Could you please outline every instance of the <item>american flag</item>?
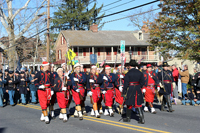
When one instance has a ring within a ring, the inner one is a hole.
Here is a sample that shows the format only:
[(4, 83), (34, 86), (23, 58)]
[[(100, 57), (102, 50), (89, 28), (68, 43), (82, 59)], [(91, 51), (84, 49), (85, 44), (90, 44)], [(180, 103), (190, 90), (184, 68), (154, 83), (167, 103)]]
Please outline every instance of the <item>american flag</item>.
[(141, 58), (138, 62), (139, 65), (141, 62), (144, 58), (143, 56), (142, 59)]
[(100, 64), (101, 68), (104, 64), (106, 60), (106, 59)]

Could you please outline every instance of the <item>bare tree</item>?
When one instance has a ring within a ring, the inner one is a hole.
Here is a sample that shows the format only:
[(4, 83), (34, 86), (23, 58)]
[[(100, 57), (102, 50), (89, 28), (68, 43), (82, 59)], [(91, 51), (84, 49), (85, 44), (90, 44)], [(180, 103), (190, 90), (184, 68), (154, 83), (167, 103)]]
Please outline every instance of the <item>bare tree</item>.
[[(36, 12), (33, 15), (32, 19), (27, 23), (26, 24), (21, 31), (17, 34), (15, 34), (15, 29), (14, 31), (15, 25), (14, 21), (16, 17), (22, 10), (26, 10), (28, 5), (29, 4), (31, 0), (27, 0), (23, 7), (22, 7), (18, 9), (14, 12), (12, 5), (13, 4), (13, 0), (6, 0), (4, 1), (6, 2), (2, 2), (0, 9), (0, 21), (5, 29), (8, 35), (9, 39), (9, 47), (10, 47), (8, 51), (7, 50), (8, 54), (9, 66), (10, 68), (14, 68), (14, 63), (16, 58), (14, 58), (16, 50), (15, 41), (21, 37), (30, 27), (32, 24), (42, 16), (46, 14), (45, 12), (39, 14), (39, 12), (44, 5), (46, 0), (43, 1), (40, 7), (38, 7)], [(4, 12), (3, 7), (4, 3), (7, 5), (7, 13)]]
[[(142, 9), (144, 8), (136, 9), (131, 13), (131, 15), (135, 15), (129, 18), (129, 19), (131, 23), (130, 22), (129, 26), (133, 26), (134, 27), (138, 30), (142, 30), (142, 28), (148, 28), (151, 23), (155, 21), (154, 20), (157, 18), (157, 14), (153, 11), (150, 10), (153, 10), (153, 6), (150, 7), (150, 8), (145, 11)], [(150, 12), (143, 14), (143, 12), (145, 12), (148, 11)]]

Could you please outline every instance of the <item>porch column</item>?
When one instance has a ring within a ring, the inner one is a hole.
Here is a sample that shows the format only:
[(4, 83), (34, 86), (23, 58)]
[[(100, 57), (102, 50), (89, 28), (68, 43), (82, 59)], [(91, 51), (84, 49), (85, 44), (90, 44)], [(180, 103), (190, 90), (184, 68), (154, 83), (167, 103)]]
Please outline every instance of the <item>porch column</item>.
[(149, 46), (147, 46), (147, 59), (149, 62)]
[(113, 47), (111, 47), (111, 58), (113, 62)]
[(94, 54), (94, 47), (92, 47), (92, 54)]

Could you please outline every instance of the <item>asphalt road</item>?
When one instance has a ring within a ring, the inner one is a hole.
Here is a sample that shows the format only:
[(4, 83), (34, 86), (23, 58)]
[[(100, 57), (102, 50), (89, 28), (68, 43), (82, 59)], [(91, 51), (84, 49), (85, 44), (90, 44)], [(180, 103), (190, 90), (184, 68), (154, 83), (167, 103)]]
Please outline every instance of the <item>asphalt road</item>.
[[(138, 117), (136, 114), (132, 114), (132, 118), (130, 123), (124, 123), (119, 114), (115, 113), (115, 117), (103, 116), (102, 114), (101, 118), (90, 117), (90, 103), (89, 98), (86, 101), (86, 108), (89, 116), (84, 116), (84, 120), (80, 121), (80, 120), (71, 116), (67, 123), (63, 123), (58, 117), (60, 109), (59, 110), (58, 104), (55, 104), (55, 114), (57, 118), (55, 120), (51, 120), (50, 124), (46, 124), (40, 121), (41, 110), (39, 104), (32, 104), (11, 106), (7, 106), (3, 108), (0, 108), (0, 133), (55, 133), (59, 132), (76, 133), (112, 133), (110, 132), (117, 133), (167, 133), (171, 132), (176, 133), (200, 133), (200, 106), (192, 106), (174, 105), (175, 112), (171, 113), (167, 112), (160, 112), (160, 105), (155, 104), (157, 114), (144, 113), (145, 119), (145, 124), (137, 124)], [(71, 107), (70, 112), (74, 112), (74, 102), (69, 106)]]

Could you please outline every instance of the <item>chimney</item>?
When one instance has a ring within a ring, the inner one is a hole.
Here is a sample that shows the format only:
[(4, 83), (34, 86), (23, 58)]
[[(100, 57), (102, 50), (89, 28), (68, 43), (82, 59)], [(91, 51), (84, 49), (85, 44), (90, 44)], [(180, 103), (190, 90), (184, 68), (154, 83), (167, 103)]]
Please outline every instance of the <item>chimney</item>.
[(93, 23), (90, 27), (90, 31), (94, 32), (94, 33), (98, 32), (98, 25)]

